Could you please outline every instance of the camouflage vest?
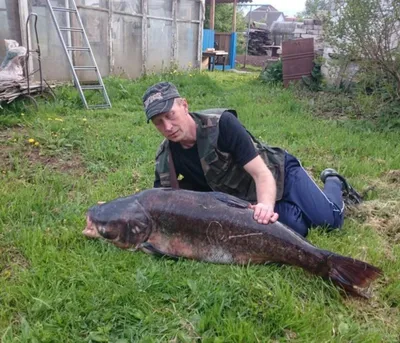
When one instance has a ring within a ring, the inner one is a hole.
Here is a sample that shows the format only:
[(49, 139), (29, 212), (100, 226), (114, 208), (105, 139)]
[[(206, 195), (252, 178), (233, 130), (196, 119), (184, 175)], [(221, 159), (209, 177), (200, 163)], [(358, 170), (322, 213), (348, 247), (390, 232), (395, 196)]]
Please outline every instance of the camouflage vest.
[[(252, 177), (239, 165), (234, 163), (231, 153), (221, 152), (217, 147), (219, 131), (218, 123), (221, 115), (224, 111), (228, 110), (237, 116), (236, 111), (231, 109), (227, 109), (217, 108), (190, 113), (197, 125), (197, 147), (202, 168), (207, 182), (212, 190), (230, 194), (253, 203), (257, 203), (257, 197), (255, 183)], [(277, 189), (276, 201), (282, 199), (284, 183), (284, 168), (285, 152), (282, 148), (271, 147), (257, 140), (250, 132), (246, 130), (252, 138), (255, 147), (275, 178)], [(164, 139), (160, 145), (156, 155), (156, 170), (159, 174), (162, 187), (171, 187), (169, 164), (169, 147), (168, 140)]]

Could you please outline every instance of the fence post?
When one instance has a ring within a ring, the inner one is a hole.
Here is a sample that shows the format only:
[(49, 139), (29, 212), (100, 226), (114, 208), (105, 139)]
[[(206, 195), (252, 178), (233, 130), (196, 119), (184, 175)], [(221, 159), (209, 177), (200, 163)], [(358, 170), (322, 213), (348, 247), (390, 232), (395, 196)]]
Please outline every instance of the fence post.
[(177, 12), (178, 0), (172, 0), (172, 17), (173, 21), (172, 30), (172, 56), (173, 64), (177, 64), (177, 60), (178, 44), (177, 39), (178, 41), (178, 35), (177, 16)]
[(108, 22), (108, 29), (109, 33), (108, 37), (109, 43), (108, 41), (109, 63), (109, 74), (112, 75), (114, 71), (115, 62), (114, 58), (113, 45), (113, 0), (109, 0)]
[[(21, 35), (21, 39), (20, 46), (24, 46), (26, 45), (27, 38), (29, 37), (29, 41), (31, 45), (32, 40), (31, 39), (30, 28), (29, 26), (27, 31), (26, 28), (26, 21), (29, 15), (29, 7), (28, 0), (18, 0), (19, 16), (19, 22)], [(33, 60), (29, 58), (28, 63), (28, 70), (33, 70)], [(25, 46), (27, 47), (24, 47), (28, 50), (31, 50), (32, 46)], [(28, 77), (28, 75), (25, 76)]]
[(199, 17), (198, 38), (198, 46), (196, 66), (194, 67), (201, 69), (202, 63), (203, 42), (204, 33), (203, 31), (205, 12), (205, 0), (200, 0), (199, 3)]
[(147, 50), (148, 32), (147, 28), (148, 22), (147, 14), (148, 10), (148, 0), (142, 0), (142, 10), (143, 14), (142, 21), (142, 74), (146, 74), (147, 72), (147, 67), (146, 63), (147, 59)]

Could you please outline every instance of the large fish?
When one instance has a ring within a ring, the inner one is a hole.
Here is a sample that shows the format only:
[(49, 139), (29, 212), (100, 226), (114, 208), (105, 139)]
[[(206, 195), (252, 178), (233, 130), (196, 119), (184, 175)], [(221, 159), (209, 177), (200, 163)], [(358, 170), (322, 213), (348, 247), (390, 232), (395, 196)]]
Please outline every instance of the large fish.
[(249, 203), (232, 196), (216, 192), (197, 192), (179, 189), (153, 188), (125, 197), (91, 207), (87, 213), (87, 226), (83, 232), (86, 236), (103, 238), (123, 249), (137, 249), (150, 253), (177, 258), (181, 257), (215, 263), (256, 264), (276, 263), (297, 266), (311, 273), (330, 280), (350, 293), (368, 297), (365, 291), (372, 281), (382, 274), (381, 270), (365, 262), (317, 248), (295, 232), (281, 223), (260, 224), (253, 219), (254, 211), (249, 208)]

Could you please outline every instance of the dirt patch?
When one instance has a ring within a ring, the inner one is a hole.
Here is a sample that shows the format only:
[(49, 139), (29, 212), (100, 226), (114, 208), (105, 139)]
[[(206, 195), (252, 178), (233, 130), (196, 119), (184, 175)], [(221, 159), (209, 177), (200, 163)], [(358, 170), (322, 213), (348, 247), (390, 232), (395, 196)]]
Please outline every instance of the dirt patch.
[(249, 65), (259, 67), (264, 67), (265, 64), (269, 57), (267, 56), (257, 56), (247, 55), (247, 57), (244, 55), (237, 55), (235, 61), (243, 65), (246, 58), (246, 66)]
[(82, 159), (79, 155), (75, 154), (69, 156), (57, 157), (52, 156), (52, 157), (41, 155), (41, 152), (38, 150), (33, 150), (25, 153), (25, 156), (29, 161), (32, 164), (38, 163), (58, 172), (62, 172), (74, 174), (81, 174), (85, 171)]
[(388, 201), (376, 200), (372, 200), (364, 203), (355, 210), (354, 216), (360, 219), (377, 231), (383, 234), (389, 238), (390, 242), (395, 244), (400, 243), (400, 201), (398, 200)]
[(29, 267), (29, 262), (21, 252), (14, 247), (8, 246), (0, 246), (0, 275), (6, 278), (9, 278), (13, 276), (13, 270), (16, 268), (20, 269), (24, 269)]
[(400, 196), (398, 196), (398, 187), (400, 183), (400, 170), (393, 170), (383, 173), (380, 179), (374, 182), (374, 187), (377, 192), (382, 195), (379, 199), (369, 200), (354, 208), (350, 209), (349, 215), (359, 219), (369, 226), (375, 229), (379, 233), (383, 235), (391, 244), (396, 244), (400, 243)]
[(395, 183), (400, 184), (400, 170), (390, 170), (390, 171), (384, 174), (384, 178), (385, 176), (389, 183)]
[(19, 160), (27, 161), (30, 167), (38, 164), (59, 172), (74, 174), (82, 174), (85, 170), (84, 164), (82, 158), (77, 154), (65, 154), (58, 156), (50, 156), (46, 154), (46, 150), (40, 146), (28, 143), (29, 137), (27, 130), (23, 128), (13, 128), (1, 131), (0, 132), (0, 142), (1, 146), (0, 153), (0, 172), (4, 173), (16, 169), (16, 163), (19, 163)]

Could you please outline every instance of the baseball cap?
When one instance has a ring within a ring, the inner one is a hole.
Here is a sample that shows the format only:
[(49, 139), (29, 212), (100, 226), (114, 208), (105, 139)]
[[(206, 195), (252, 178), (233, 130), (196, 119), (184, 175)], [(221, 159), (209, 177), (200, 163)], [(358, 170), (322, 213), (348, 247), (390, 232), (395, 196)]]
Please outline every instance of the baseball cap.
[(147, 89), (143, 97), (143, 102), (146, 114), (147, 120), (147, 124), (151, 118), (161, 113), (170, 111), (173, 106), (175, 98), (179, 98), (180, 96), (176, 88), (172, 83), (168, 82), (160, 82), (153, 85)]

